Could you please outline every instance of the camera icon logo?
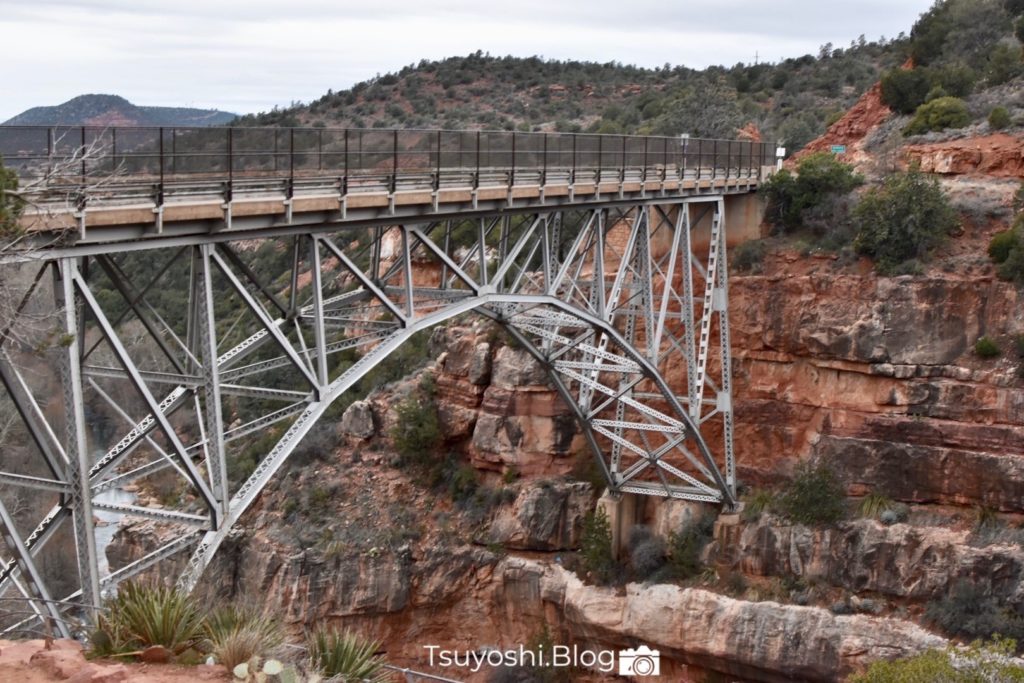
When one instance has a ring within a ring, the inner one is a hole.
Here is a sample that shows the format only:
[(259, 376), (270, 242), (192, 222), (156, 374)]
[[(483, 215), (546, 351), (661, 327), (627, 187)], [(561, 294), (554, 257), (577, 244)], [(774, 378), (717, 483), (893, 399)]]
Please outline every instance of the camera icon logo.
[(619, 651), (618, 660), (618, 673), (622, 676), (660, 676), (660, 651), (651, 649), (646, 646), (642, 645), (634, 649), (627, 649)]

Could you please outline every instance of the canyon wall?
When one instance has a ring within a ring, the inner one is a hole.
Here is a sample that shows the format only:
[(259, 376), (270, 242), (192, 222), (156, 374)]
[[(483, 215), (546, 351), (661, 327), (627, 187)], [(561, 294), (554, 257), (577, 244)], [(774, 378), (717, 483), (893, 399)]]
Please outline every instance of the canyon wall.
[[(770, 256), (763, 274), (731, 278), (730, 315), (735, 363), (736, 447), (740, 478), (751, 484), (769, 483), (785, 476), (797, 459), (809, 456), (824, 458), (838, 469), (853, 495), (876, 491), (904, 501), (981, 505), (1006, 511), (1024, 511), (1024, 389), (1018, 373), (1012, 336), (1024, 332), (1024, 298), (1016, 287), (990, 276), (966, 277), (953, 273), (888, 278), (833, 265), (832, 259), (798, 259), (781, 252)], [(983, 335), (995, 339), (1005, 348), (1002, 358), (982, 360), (973, 353), (974, 342)]]

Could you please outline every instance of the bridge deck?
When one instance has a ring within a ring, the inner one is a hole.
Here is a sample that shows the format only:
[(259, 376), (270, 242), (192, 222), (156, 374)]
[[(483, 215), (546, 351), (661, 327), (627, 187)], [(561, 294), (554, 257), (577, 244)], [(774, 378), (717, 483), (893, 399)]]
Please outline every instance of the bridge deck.
[(54, 128), (0, 127), (0, 154), (20, 174), (29, 204), (21, 219), (22, 228), (33, 233), (67, 232), (77, 246), (160, 240), (233, 239), (315, 230), (317, 226), (364, 225), (435, 216), (442, 218), (510, 210), (550, 210), (670, 197), (743, 193), (754, 190), (773, 162), (773, 146), (757, 142), (547, 133), (297, 129)]

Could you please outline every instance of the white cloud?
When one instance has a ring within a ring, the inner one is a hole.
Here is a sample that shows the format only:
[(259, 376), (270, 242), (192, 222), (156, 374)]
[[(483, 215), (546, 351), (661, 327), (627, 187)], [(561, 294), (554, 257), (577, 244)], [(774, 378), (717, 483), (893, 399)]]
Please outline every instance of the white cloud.
[(0, 121), (33, 106), (59, 103), (84, 92), (118, 93), (139, 104), (213, 107), (245, 113), (321, 96), (328, 88), (338, 89), (419, 60), (465, 54), (480, 49), (490, 53), (659, 66), (667, 62), (695, 67), (753, 61), (755, 53), (768, 62), (816, 51), (826, 41), (842, 46), (863, 33), (870, 39), (909, 30), (915, 18), (931, 4), (929, 0), (856, 0), (840, 4), (808, 0), (676, 0), (591, 0), (587, 3), (522, 0), (498, 5), (460, 0), (364, 2), (321, 0), (178, 0), (36, 0), (32, 3), (0, 1), (0, 30), (7, 54), (17, 56), (5, 76), (5, 91), (0, 103)]

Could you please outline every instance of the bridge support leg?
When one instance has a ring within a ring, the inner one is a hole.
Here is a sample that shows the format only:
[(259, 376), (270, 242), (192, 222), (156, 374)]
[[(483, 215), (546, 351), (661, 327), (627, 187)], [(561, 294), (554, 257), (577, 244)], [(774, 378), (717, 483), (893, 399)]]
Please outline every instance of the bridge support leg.
[(615, 494), (606, 491), (598, 501), (597, 508), (605, 513), (610, 526), (613, 557), (617, 559), (623, 559), (627, 556), (630, 532), (637, 523), (638, 519), (638, 512), (639, 496), (627, 493)]
[(85, 428), (84, 403), (82, 389), (81, 356), (84, 334), (79, 325), (79, 316), (74, 286), (74, 276), (77, 266), (75, 258), (63, 258), (54, 269), (54, 287), (57, 309), (61, 311), (64, 332), (60, 365), (65, 407), (65, 451), (68, 457), (69, 506), (72, 512), (83, 604), (92, 621), (100, 599), (98, 559), (95, 539), (91, 490), (89, 478), (90, 462)]

